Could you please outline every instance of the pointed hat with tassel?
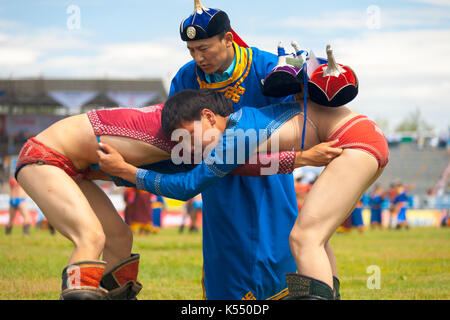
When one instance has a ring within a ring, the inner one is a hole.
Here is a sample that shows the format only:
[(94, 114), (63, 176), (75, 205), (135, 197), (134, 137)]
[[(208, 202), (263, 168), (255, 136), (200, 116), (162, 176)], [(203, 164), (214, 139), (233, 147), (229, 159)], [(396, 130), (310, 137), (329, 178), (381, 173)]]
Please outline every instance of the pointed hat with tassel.
[(223, 32), (230, 31), (231, 27), (228, 15), (223, 11), (219, 9), (208, 8), (203, 5), (200, 0), (194, 0), (194, 12), (189, 16), (183, 20), (180, 26), (180, 35), (183, 41), (192, 41), (210, 38)]
[(350, 102), (357, 96), (359, 84), (355, 73), (350, 67), (336, 63), (331, 46), (327, 45), (326, 49), (327, 53), (328, 63), (317, 68), (312, 74), (308, 84), (309, 95), (311, 100), (321, 105), (332, 107), (337, 107), (342, 106)]

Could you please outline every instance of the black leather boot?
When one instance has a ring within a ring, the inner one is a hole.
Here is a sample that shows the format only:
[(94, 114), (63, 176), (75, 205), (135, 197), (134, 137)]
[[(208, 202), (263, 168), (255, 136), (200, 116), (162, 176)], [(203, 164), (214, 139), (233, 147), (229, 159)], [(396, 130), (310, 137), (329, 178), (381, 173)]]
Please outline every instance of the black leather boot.
[(289, 292), (289, 296), (284, 300), (334, 300), (334, 295), (333, 290), (330, 286), (323, 282), (319, 280), (306, 276), (295, 273), (287, 273), (286, 276), (287, 284)]
[(341, 300), (340, 289), (340, 282), (338, 278), (334, 276), (333, 277), (333, 282), (334, 292), (335, 300)]

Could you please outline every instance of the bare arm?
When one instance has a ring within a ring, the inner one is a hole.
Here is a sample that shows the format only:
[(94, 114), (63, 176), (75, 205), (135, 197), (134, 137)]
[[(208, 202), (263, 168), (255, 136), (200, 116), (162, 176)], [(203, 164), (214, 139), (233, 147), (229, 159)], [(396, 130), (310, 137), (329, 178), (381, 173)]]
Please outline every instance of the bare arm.
[[(338, 140), (321, 143), (307, 150), (298, 152), (286, 151), (274, 154), (270, 154), (258, 155), (255, 161), (248, 160), (245, 164), (240, 166), (230, 173), (235, 174), (249, 176), (260, 176), (270, 174), (263, 171), (262, 168), (267, 168), (275, 162), (277, 165), (275, 171), (269, 173), (271, 174), (290, 173), (296, 168), (304, 166), (325, 166), (342, 153), (342, 149), (332, 147)], [(101, 147), (104, 151), (98, 149), (99, 163), (104, 171), (112, 175), (136, 184), (136, 173), (138, 168), (124, 161), (123, 157), (113, 148), (106, 144), (102, 143)]]
[[(233, 174), (248, 176), (259, 176), (271, 174), (287, 174), (292, 173), (295, 168), (306, 166), (324, 166), (330, 163), (333, 159), (341, 154), (343, 150), (340, 148), (331, 147), (338, 141), (334, 141), (321, 143), (307, 150), (298, 152), (292, 151), (282, 151), (278, 153), (255, 154), (244, 164), (240, 166), (230, 173)], [(274, 171), (262, 171), (263, 167), (267, 169), (275, 164)]]
[(331, 147), (339, 141), (337, 140), (333, 140), (335, 141), (326, 142), (318, 144), (307, 150), (297, 152), (296, 157), (295, 164), (295, 168), (305, 166), (315, 166), (319, 167), (328, 165), (334, 158), (340, 155), (344, 150), (340, 148)]
[(115, 149), (107, 144), (103, 143), (99, 143), (100, 148), (97, 152), (99, 159), (99, 164), (103, 171), (113, 176), (118, 177), (133, 183), (136, 184), (136, 173), (138, 168), (126, 162), (120, 153)]

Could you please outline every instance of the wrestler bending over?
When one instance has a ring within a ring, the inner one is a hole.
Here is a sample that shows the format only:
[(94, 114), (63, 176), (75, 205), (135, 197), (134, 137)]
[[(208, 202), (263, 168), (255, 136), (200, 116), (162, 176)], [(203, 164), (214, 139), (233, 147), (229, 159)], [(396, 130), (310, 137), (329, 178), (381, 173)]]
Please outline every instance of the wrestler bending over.
[[(54, 124), (26, 142), (19, 155), (16, 173), (17, 180), (27, 193), (36, 203), (53, 226), (74, 244), (74, 248), (62, 276), (62, 299), (134, 299), (142, 287), (137, 281), (139, 255), (131, 253), (133, 241), (132, 232), (119, 215), (107, 195), (93, 182), (89, 179), (92, 175), (90, 168), (92, 164), (98, 164), (99, 141), (118, 149), (124, 160), (135, 166), (157, 163), (170, 158), (171, 149), (175, 144), (166, 138), (161, 129), (162, 104), (138, 109), (117, 109), (94, 110), (87, 113), (66, 118)], [(325, 163), (329, 162), (328, 152), (328, 143), (306, 152), (316, 161)], [(311, 161), (303, 161), (297, 165), (314, 165)], [(294, 163), (295, 156), (289, 158)]]
[[(291, 298), (311, 298), (332, 299), (338, 296), (338, 286), (336, 261), (328, 242), (336, 230), (349, 215), (362, 195), (381, 174), (388, 161), (388, 147), (385, 137), (374, 122), (344, 106), (337, 108), (328, 108), (308, 100), (308, 119), (305, 130), (305, 148), (311, 148), (325, 142), (340, 140), (335, 146), (343, 149), (342, 155), (332, 159), (310, 190), (290, 235), (291, 249), (298, 267), (299, 274), (286, 274)], [(112, 148), (105, 144), (105, 152), (99, 151), (101, 169), (107, 172), (125, 179), (150, 192), (177, 199), (187, 199), (200, 192), (234, 169), (238, 164), (224, 162), (226, 152), (237, 152), (235, 138), (237, 130), (264, 129), (273, 131), (266, 141), (261, 138), (259, 146), (267, 141), (267, 150), (271, 150), (271, 144), (276, 142), (279, 146), (279, 150), (301, 150), (302, 133), (304, 120), (303, 111), (303, 102), (278, 104), (259, 109), (244, 107), (233, 114), (231, 103), (213, 91), (202, 90), (198, 91), (186, 90), (173, 95), (167, 102), (162, 114), (162, 124), (166, 135), (171, 136), (175, 129), (185, 129), (196, 139), (194, 121), (200, 121), (202, 130), (200, 136), (203, 148), (209, 147), (214, 140), (217, 148), (212, 150), (201, 164), (189, 172), (176, 174), (160, 174), (147, 170), (139, 169), (129, 164)], [(211, 139), (211, 129), (218, 131), (221, 139)], [(297, 157), (301, 159), (301, 152), (297, 152)], [(229, 110), (224, 113), (216, 110)], [(247, 153), (256, 152), (256, 148)]]

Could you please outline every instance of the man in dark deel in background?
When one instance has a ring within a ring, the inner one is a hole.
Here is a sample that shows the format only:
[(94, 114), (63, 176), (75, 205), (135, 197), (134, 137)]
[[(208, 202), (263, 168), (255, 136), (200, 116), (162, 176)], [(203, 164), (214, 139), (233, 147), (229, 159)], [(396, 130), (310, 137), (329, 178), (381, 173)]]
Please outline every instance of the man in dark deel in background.
[[(228, 175), (202, 193), (203, 205), (203, 223), (204, 293), (206, 299), (280, 299), (288, 295), (285, 273), (296, 272), (296, 265), (289, 248), (289, 235), (297, 215), (297, 205), (292, 174), (258, 177), (233, 176)], [(232, 31), (227, 14), (219, 9), (205, 8), (199, 1), (195, 1), (195, 12), (181, 22), (180, 30), (181, 38), (185, 41), (193, 59), (179, 70), (171, 83), (170, 96), (181, 90), (207, 88), (218, 90), (233, 102), (234, 110), (238, 110), (243, 106), (261, 107), (283, 101), (279, 99), (262, 96), (260, 83), (277, 63), (277, 56), (254, 48), (248, 48), (238, 36)]]

